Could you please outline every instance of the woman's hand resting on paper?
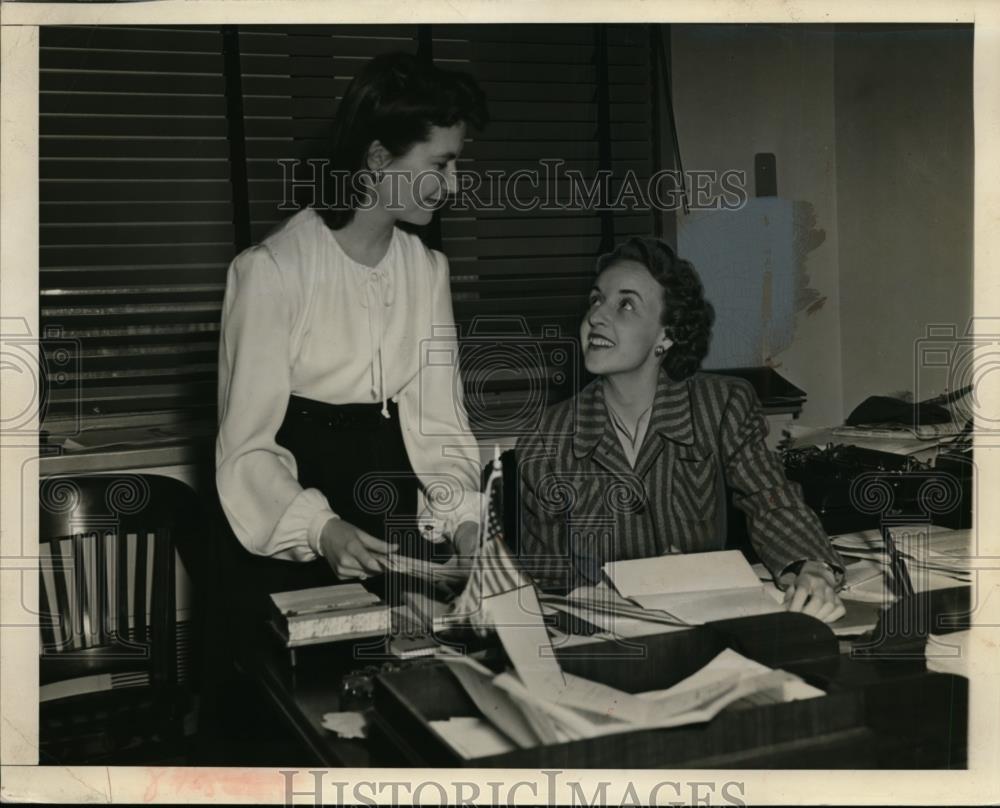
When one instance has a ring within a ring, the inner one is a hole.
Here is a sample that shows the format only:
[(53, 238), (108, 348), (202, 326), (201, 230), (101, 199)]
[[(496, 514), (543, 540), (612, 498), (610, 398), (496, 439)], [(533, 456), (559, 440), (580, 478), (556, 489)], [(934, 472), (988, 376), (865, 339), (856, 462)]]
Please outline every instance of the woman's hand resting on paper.
[(331, 518), (325, 523), (320, 539), (321, 551), (335, 574), (342, 579), (363, 578), (382, 573), (383, 565), (374, 554), (386, 555), (397, 549), (396, 545), (389, 544), (370, 535), (348, 522), (338, 518)]
[(790, 571), (783, 574), (778, 581), (784, 590), (784, 604), (787, 611), (804, 613), (831, 624), (844, 615), (846, 610), (836, 591), (837, 582), (833, 571), (826, 565), (820, 562), (809, 561), (804, 563), (798, 573)]

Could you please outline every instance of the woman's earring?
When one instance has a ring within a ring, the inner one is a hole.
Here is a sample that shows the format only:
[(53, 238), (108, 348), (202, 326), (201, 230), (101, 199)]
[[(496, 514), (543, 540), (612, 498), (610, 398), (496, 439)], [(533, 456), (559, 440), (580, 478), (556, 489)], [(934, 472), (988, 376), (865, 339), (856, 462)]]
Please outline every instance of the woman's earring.
[(663, 345), (657, 345), (654, 350), (654, 354), (658, 357), (664, 356), (666, 349)]

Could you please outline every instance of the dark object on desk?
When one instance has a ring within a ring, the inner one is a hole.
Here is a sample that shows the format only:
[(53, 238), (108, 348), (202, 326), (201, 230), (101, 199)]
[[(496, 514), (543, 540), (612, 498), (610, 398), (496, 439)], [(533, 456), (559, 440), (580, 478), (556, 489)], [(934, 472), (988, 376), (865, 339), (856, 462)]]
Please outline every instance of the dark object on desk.
[(898, 597), (909, 597), (914, 595), (914, 589), (906, 565), (897, 548), (891, 533), (891, 528), (883, 523), (881, 530), (883, 541), (890, 560), (891, 581), (894, 595)]
[[(967, 682), (960, 676), (926, 673), (922, 664), (861, 662), (838, 656), (836, 640), (826, 625), (802, 615), (783, 613), (714, 623), (681, 632), (648, 636), (631, 641), (642, 657), (642, 665), (624, 655), (620, 642), (594, 643), (584, 655), (581, 648), (557, 649), (561, 666), (568, 671), (633, 693), (668, 687), (697, 670), (728, 646), (763, 664), (796, 673), (828, 693), (825, 697), (723, 711), (707, 724), (635, 731), (469, 759), (462, 758), (429, 726), (431, 721), (478, 714), (474, 704), (443, 664), (431, 665), (404, 675), (390, 674), (376, 678), (373, 742), (382, 744), (380, 758), (402, 756), (410, 766), (661, 768), (665, 766), (712, 768), (951, 768), (964, 766), (967, 713)], [(919, 701), (922, 710), (911, 709)]]
[[(180, 533), (190, 537), (201, 530), (199, 501), (191, 488), (176, 480), (153, 475), (120, 474), (103, 476), (48, 477), (40, 485), (40, 541), (43, 547), (42, 565), (51, 560), (51, 577), (40, 571), (41, 684), (72, 687), (73, 680), (102, 675), (111, 677), (111, 689), (43, 701), (40, 706), (40, 760), (43, 764), (136, 763), (171, 762), (181, 750), (183, 714), (190, 698), (179, 683), (176, 652), (175, 543)], [(147, 580), (147, 568), (151, 560), (152, 576)]]
[[(971, 524), (972, 452), (955, 451), (942, 454), (933, 466), (908, 456), (839, 444), (820, 449), (812, 446), (786, 450), (782, 453), (786, 476), (801, 486), (805, 501), (817, 514), (826, 532), (832, 535), (881, 527), (884, 516), (896, 513), (953, 528), (968, 528)], [(883, 512), (860, 509), (851, 488), (861, 475), (875, 475), (878, 479), (878, 499), (888, 488), (893, 495)], [(929, 486), (959, 492), (959, 496), (931, 497), (926, 495)], [(953, 482), (941, 479), (942, 475), (953, 477)]]
[(897, 424), (903, 426), (913, 426), (948, 423), (953, 420), (950, 412), (943, 407), (930, 402), (912, 403), (895, 398), (883, 396), (871, 396), (857, 406), (845, 420), (846, 426), (857, 426), (875, 424)]
[(935, 518), (936, 523), (955, 529), (967, 529), (972, 527), (972, 515), (973, 459), (973, 450), (971, 444), (954, 442), (948, 450), (939, 454), (934, 463), (935, 470), (951, 475), (958, 483), (960, 488), (960, 500), (957, 507)]
[(891, 508), (909, 513), (917, 502), (917, 491), (924, 480), (909, 473), (921, 470), (928, 470), (929, 466), (904, 456), (846, 445), (831, 445), (823, 449), (809, 447), (787, 450), (782, 454), (787, 478), (800, 484), (805, 501), (817, 514), (826, 532), (831, 535), (876, 528), (881, 525), (883, 514), (860, 510), (851, 494), (852, 486), (857, 478), (864, 474), (877, 473), (892, 491)]
[(970, 625), (971, 593), (969, 585), (922, 592), (900, 598), (880, 614), (878, 625), (870, 634), (856, 640), (852, 645), (851, 654), (857, 658), (891, 659), (922, 659), (928, 636), (932, 634), (945, 634), (968, 629)]
[(806, 399), (806, 392), (789, 382), (772, 368), (765, 366), (760, 367), (746, 367), (703, 370), (708, 373), (745, 379), (753, 386), (765, 415), (784, 414), (788, 413), (798, 416)]

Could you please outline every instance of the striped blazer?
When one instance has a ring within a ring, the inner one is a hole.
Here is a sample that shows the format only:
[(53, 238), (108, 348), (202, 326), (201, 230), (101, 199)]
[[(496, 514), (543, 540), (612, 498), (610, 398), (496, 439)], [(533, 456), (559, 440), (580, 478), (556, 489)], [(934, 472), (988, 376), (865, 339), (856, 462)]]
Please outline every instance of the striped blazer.
[(647, 432), (633, 469), (628, 463), (604, 404), (603, 381), (597, 378), (573, 398), (545, 410), (537, 432), (517, 443), (521, 561), (544, 588), (564, 589), (599, 580), (601, 565), (609, 561), (656, 556), (671, 552), (700, 552), (726, 548), (726, 484), (734, 491), (735, 505), (747, 515), (750, 538), (758, 555), (775, 578), (791, 563), (807, 560), (827, 561), (843, 577), (843, 562), (832, 547), (814, 512), (803, 502), (799, 487), (786, 480), (779, 458), (765, 446), (767, 426), (752, 386), (744, 380), (699, 372), (683, 382), (674, 382), (663, 372), (658, 385)]

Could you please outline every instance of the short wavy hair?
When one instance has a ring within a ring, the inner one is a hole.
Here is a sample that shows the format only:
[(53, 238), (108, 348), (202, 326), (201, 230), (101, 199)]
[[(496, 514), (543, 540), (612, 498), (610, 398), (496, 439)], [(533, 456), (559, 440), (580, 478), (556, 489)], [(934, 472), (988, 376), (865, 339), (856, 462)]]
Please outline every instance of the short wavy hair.
[(659, 239), (634, 236), (619, 245), (611, 252), (602, 255), (597, 259), (596, 270), (598, 274), (613, 264), (625, 260), (634, 261), (644, 266), (663, 288), (661, 323), (673, 344), (663, 357), (663, 367), (673, 380), (680, 381), (689, 377), (697, 371), (708, 352), (715, 315), (713, 306), (705, 297), (702, 283), (692, 263), (678, 257), (670, 246)]
[[(337, 110), (333, 124), (332, 166), (335, 170), (349, 174), (352, 180), (360, 172), (368, 170), (367, 158), (370, 145), (377, 139), (394, 157), (402, 156), (416, 144), (427, 139), (433, 126), (447, 128), (463, 122), (478, 129), (485, 127), (489, 119), (485, 95), (474, 78), (466, 73), (443, 69), (426, 60), (404, 52), (389, 52), (372, 58), (351, 81)], [(348, 199), (334, 208), (319, 209), (331, 229), (339, 229), (350, 222), (360, 201), (361, 193), (354, 182), (347, 182)]]

